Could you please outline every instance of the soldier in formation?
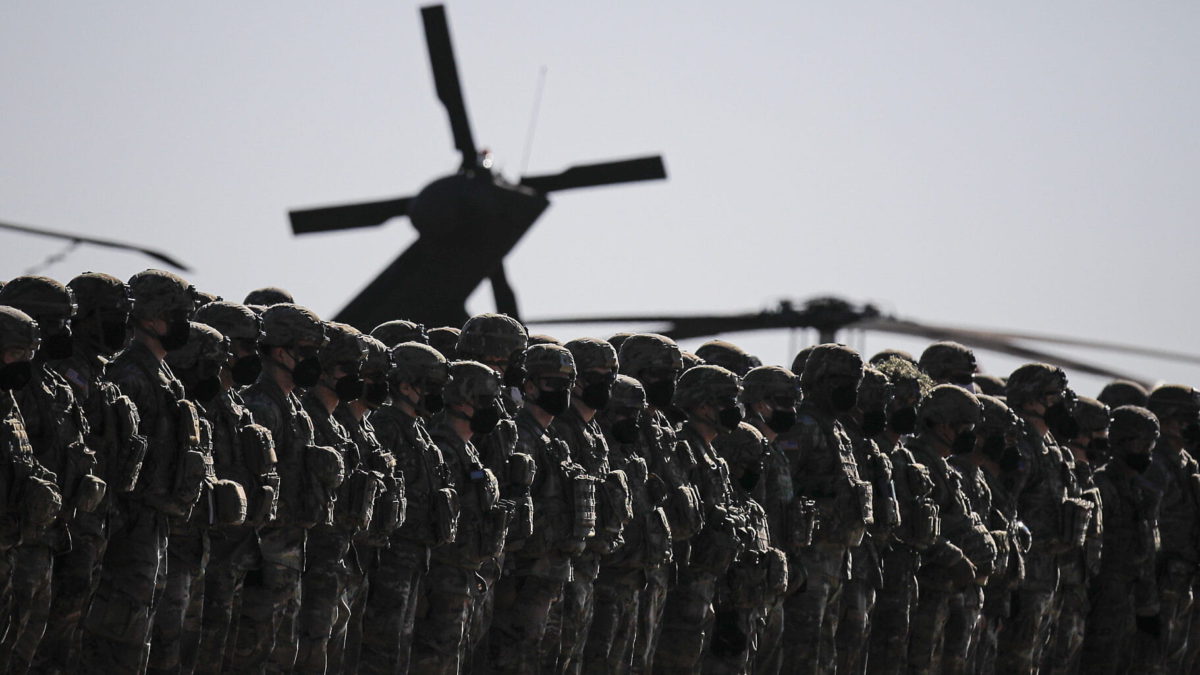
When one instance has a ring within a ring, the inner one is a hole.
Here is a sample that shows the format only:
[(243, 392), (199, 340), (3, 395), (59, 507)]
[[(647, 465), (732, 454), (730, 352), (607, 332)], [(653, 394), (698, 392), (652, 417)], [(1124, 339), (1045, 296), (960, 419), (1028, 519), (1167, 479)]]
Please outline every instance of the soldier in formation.
[(982, 374), (970, 348), (935, 342), (917, 358), (891, 349), (869, 359), (836, 343), (805, 348), (787, 368), (766, 364), (732, 343), (714, 339), (688, 354), (666, 336), (641, 333), (559, 342), (499, 313), (473, 316), (460, 329), (392, 320), (366, 332), (321, 319), (279, 288), (258, 289), (241, 305), (198, 292), (175, 274), (148, 269), (127, 281), (86, 273), (66, 284), (36, 275), (12, 279), (0, 294), (0, 672), (610, 673), (1193, 672), (1200, 652), (1200, 620), (1195, 620), (1200, 540), (1200, 395), (1189, 386), (1113, 382), (1094, 399), (1073, 393), (1062, 370), (1040, 362), (1023, 365), (1006, 378)]

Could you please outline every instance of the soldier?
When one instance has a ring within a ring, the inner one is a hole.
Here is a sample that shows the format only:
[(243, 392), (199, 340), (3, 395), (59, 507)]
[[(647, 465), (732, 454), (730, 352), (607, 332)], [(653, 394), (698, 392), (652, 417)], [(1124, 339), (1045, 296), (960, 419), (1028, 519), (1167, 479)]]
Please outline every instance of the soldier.
[(70, 385), (50, 367), (50, 361), (70, 357), (73, 352), (71, 320), (76, 310), (73, 293), (57, 281), (45, 277), (25, 276), (11, 280), (0, 292), (0, 302), (25, 312), (38, 323), (42, 333), (43, 345), (32, 360), (32, 379), (14, 394), (23, 414), (30, 443), (40, 463), (55, 474), (67, 506), (55, 523), (34, 535), (26, 536), (14, 551), (13, 586), (16, 615), (1, 646), (0, 667), (22, 672), (30, 667), (47, 625), (52, 593), (52, 570), (57, 556), (69, 552), (76, 511), (91, 512), (100, 507), (105, 485), (93, 472), (96, 462), (94, 451), (84, 444), (84, 436), (88, 431), (87, 422)]
[(403, 320), (391, 320), (383, 323), (375, 327), (371, 332), (370, 336), (380, 341), (389, 349), (406, 342), (417, 342), (423, 344), (429, 344), (429, 338), (423, 325), (414, 322)]
[(837, 636), (838, 670), (845, 673), (864, 673), (867, 667), (866, 652), (860, 647), (868, 643), (872, 627), (871, 619), (878, 591), (883, 585), (881, 548), (890, 539), (892, 530), (899, 524), (900, 514), (892, 479), (893, 466), (872, 439), (886, 429), (887, 409), (892, 397), (892, 386), (885, 374), (867, 365), (859, 392), (857, 406), (837, 416), (852, 443), (860, 478), (872, 485), (874, 522), (867, 530), (860, 545), (851, 549), (850, 553), (853, 564), (849, 578), (843, 588)]
[[(246, 498), (246, 517), (241, 524), (226, 523), (221, 527), (209, 530), (209, 557), (204, 579), (203, 605), (199, 654), (195, 661), (195, 672), (217, 673), (228, 669), (234, 641), (230, 636), (236, 628), (235, 613), (248, 572), (261, 564), (257, 529), (274, 521), (280, 488), (275, 447), (269, 431), (256, 423), (238, 391), (240, 387), (253, 382), (262, 371), (262, 361), (258, 355), (263, 323), (259, 316), (242, 304), (215, 301), (197, 311), (196, 320), (221, 332), (230, 342), (230, 355), (218, 370), (219, 394), (204, 406), (204, 413), (212, 427), (214, 470), (218, 479), (240, 485)], [(226, 484), (222, 489), (227, 495), (231, 488)]]
[(1109, 383), (1102, 389), (1096, 398), (1113, 409), (1124, 405), (1147, 406), (1149, 392), (1142, 385), (1132, 381), (1119, 379)]
[(887, 426), (873, 437), (877, 445), (888, 456), (893, 468), (893, 484), (900, 509), (900, 523), (883, 547), (883, 586), (877, 593), (868, 661), (872, 672), (889, 673), (907, 672), (909, 640), (918, 594), (917, 576), (923, 551), (933, 544), (940, 532), (940, 516), (938, 507), (931, 497), (933, 486), (929, 468), (918, 462), (904, 444), (916, 428), (917, 406), (923, 396), (933, 386), (928, 377), (918, 369), (911, 357), (889, 355), (885, 359), (877, 355), (871, 361), (892, 383), (892, 397), (887, 407)]
[(231, 483), (221, 487), (231, 489), (233, 493), (213, 489), (216, 482), (212, 450), (212, 426), (206, 415), (221, 391), (220, 371), (229, 359), (229, 340), (210, 326), (193, 322), (190, 326), (189, 338), (185, 347), (167, 354), (166, 362), (182, 383), (188, 400), (196, 406), (200, 416), (201, 450), (204, 454), (205, 482), (201, 502), (186, 516), (169, 517), (166, 578), (152, 630), (149, 671), (157, 673), (192, 672), (200, 640), (204, 582), (210, 548), (209, 527), (220, 524), (213, 500), (220, 493), (226, 501), (232, 495), (236, 504), (223, 511), (241, 515), (230, 525), (240, 525), (245, 516), (245, 494), (241, 484)]
[[(648, 463), (648, 471), (659, 480), (650, 484), (662, 487), (664, 512), (668, 519), (673, 545), (672, 559), (678, 564), (685, 564), (690, 555), (689, 539), (703, 526), (703, 513), (699, 492), (689, 477), (690, 463), (685, 447), (677, 446), (675, 426), (665, 413), (672, 410), (676, 381), (683, 369), (683, 361), (678, 346), (668, 338), (651, 333), (627, 336), (621, 343), (618, 355), (620, 373), (636, 379), (645, 391), (647, 402), (647, 420), (640, 426), (636, 453)], [(638, 673), (649, 671), (657, 647), (671, 571), (664, 563), (647, 569), (646, 586), (639, 599), (638, 631), (635, 639), (632, 671)]]
[(302, 398), (303, 406), (313, 423), (315, 443), (332, 448), (339, 454), (345, 477), (333, 494), (332, 522), (318, 523), (309, 531), (306, 546), (299, 621), (299, 644), (296, 665), (297, 672), (324, 673), (327, 669), (340, 670), (345, 645), (347, 620), (342, 614), (350, 606), (346, 595), (350, 579), (359, 579), (363, 573), (352, 546), (353, 538), (369, 527), (374, 499), (382, 481), (369, 468), (346, 428), (336, 418), (333, 413), (341, 403), (359, 399), (365, 389), (360, 374), (368, 352), (365, 336), (349, 325), (327, 321), (324, 329), (329, 342), (318, 353), (322, 371), (317, 383), (306, 391)]
[(1067, 506), (1072, 474), (1049, 429), (1047, 417), (1049, 409), (1062, 402), (1066, 389), (1066, 376), (1060, 368), (1043, 364), (1027, 364), (1014, 371), (1007, 381), (1006, 402), (1022, 420), (1024, 428), (1019, 443), (1022, 470), (1013, 477), (1011, 489), (1018, 499), (1018, 512), (1032, 534), (1032, 546), (1027, 557), (1025, 580), (1015, 594), (1013, 613), (1001, 637), (999, 670), (1023, 672), (1033, 669), (1041, 662), (1042, 640), (1053, 621), (1054, 598), (1058, 583), (1058, 555), (1070, 548), (1064, 534), (1064, 524), (1068, 521)]
[[(496, 594), (496, 618), (489, 663), (501, 673), (536, 673), (541, 662), (555, 663), (560, 649), (559, 643), (545, 638), (550, 607), (562, 599), (563, 589), (571, 575), (572, 558), (583, 552), (587, 540), (595, 533), (595, 487), (583, 467), (573, 461), (566, 443), (548, 433), (552, 420), (568, 411), (576, 370), (572, 354), (562, 346), (545, 344), (529, 346), (524, 355), (526, 378), (521, 387), (526, 402), (516, 416), (519, 452), (532, 457), (537, 467), (531, 489), (534, 502), (534, 532), (506, 559), (507, 573), (500, 579)], [(586, 507), (590, 499), (591, 513)]]
[(933, 343), (922, 352), (918, 365), (936, 384), (954, 384), (976, 394), (974, 375), (977, 369), (976, 358), (970, 349), (956, 342), (943, 341)]
[(981, 393), (987, 395), (997, 397), (1003, 397), (1005, 393), (1006, 384), (1004, 379), (995, 375), (983, 373), (975, 373), (973, 380), (977, 393)]
[(1153, 564), (1160, 539), (1155, 515), (1159, 495), (1143, 474), (1153, 461), (1150, 453), (1159, 435), (1159, 423), (1150, 411), (1136, 406), (1123, 406), (1113, 410), (1109, 431), (1109, 446), (1113, 459), (1095, 473), (1103, 507), (1103, 553), (1100, 572), (1092, 584), (1091, 609), (1087, 622), (1082, 669), (1089, 673), (1119, 673), (1144, 666), (1130, 660), (1136, 634), (1158, 635), (1162, 632), (1159, 619), (1160, 605)]
[(295, 302), (292, 294), (288, 291), (282, 288), (269, 286), (250, 291), (242, 302), (246, 305), (256, 305), (266, 307), (283, 303), (291, 304)]
[(1089, 613), (1088, 602), (1089, 581), (1099, 572), (1102, 541), (1102, 526), (1100, 496), (1094, 482), (1092, 458), (1104, 451), (1103, 445), (1107, 442), (1109, 408), (1096, 399), (1081, 397), (1075, 401), (1070, 423), (1059, 424), (1069, 433), (1074, 432), (1069, 438), (1055, 436), (1071, 457), (1075, 482), (1078, 486), (1078, 497), (1088, 503), (1092, 516), (1085, 530), (1083, 546), (1075, 546), (1062, 556), (1058, 594), (1057, 619), (1045, 661), (1045, 670), (1052, 673), (1073, 673), (1078, 671), (1085, 634), (1085, 622)]
[(571, 393), (569, 409), (551, 423), (551, 433), (566, 442), (572, 459), (583, 467), (596, 487), (597, 520), (595, 536), (588, 540), (586, 549), (572, 560), (572, 578), (566, 582), (562, 605), (561, 647), (558, 662), (560, 672), (580, 673), (585, 664), (595, 664), (596, 669), (610, 672), (621, 668), (619, 655), (609, 654), (617, 626), (609, 620), (599, 634), (592, 633), (596, 588), (601, 567), (624, 542), (622, 534), (632, 515), (628, 478), (625, 472), (612, 466), (609, 459), (609, 448), (595, 415), (609, 404), (618, 368), (617, 353), (608, 342), (594, 338), (579, 338), (564, 344), (576, 364), (577, 374)]
[(69, 671), (79, 659), (80, 624), (83, 612), (99, 580), (99, 568), (107, 545), (109, 524), (114, 517), (115, 494), (130, 491), (136, 481), (146, 449), (146, 439), (137, 433), (138, 417), (133, 404), (105, 374), (108, 360), (128, 343), (129, 314), (132, 304), (127, 285), (122, 281), (106, 274), (88, 273), (77, 277), (68, 284), (78, 304), (78, 310), (72, 322), (73, 354), (50, 364), (71, 386), (88, 422), (85, 444), (96, 452), (97, 464), (96, 472), (108, 485), (104, 502), (92, 513), (77, 512), (71, 527), (72, 543), (71, 550), (56, 557), (52, 598), (46, 632), (35, 658), (35, 669)]
[(1017, 446), (1022, 430), (1022, 422), (1001, 399), (986, 395), (978, 395), (982, 414), (976, 429), (978, 441), (974, 453), (951, 457), (949, 462), (964, 474), (963, 486), (973, 510), (983, 516), (997, 546), (997, 561), (984, 589), (984, 602), (979, 621), (978, 643), (969, 656), (972, 670), (981, 674), (995, 672), (998, 658), (998, 640), (1011, 612), (1011, 597), (1024, 578), (1025, 559), (1030, 543), (1028, 530), (1019, 519), (1015, 495), (1009, 491), (1012, 474), (1018, 470), (1020, 458)]
[(1185, 385), (1161, 385), (1150, 393), (1147, 408), (1158, 418), (1160, 435), (1152, 453), (1154, 460), (1145, 477), (1162, 493), (1159, 517), (1162, 546), (1157, 559), (1157, 586), (1161, 602), (1161, 636), (1158, 642), (1157, 658), (1138, 664), (1152, 672), (1181, 672), (1186, 653), (1193, 605), (1192, 589), (1200, 559), (1200, 467), (1192, 456), (1198, 446), (1200, 427), (1200, 393)]
[[(520, 389), (524, 380), (521, 358), (528, 343), (527, 331), (520, 322), (506, 315), (485, 313), (472, 317), (463, 325), (456, 347), (457, 358), (477, 361), (489, 367), (501, 377), (500, 419), (494, 429), (475, 438), (474, 443), (484, 463), (500, 481), (502, 497), (517, 504), (517, 509), (508, 532), (509, 548), (517, 546), (516, 541), (528, 537), (532, 521), (532, 504), (527, 480), (531, 481), (532, 458), (516, 451), (517, 429), (513, 418), (521, 403)], [(493, 611), (495, 588), (504, 562), (498, 558), (483, 565), (480, 571), (484, 584), (472, 588), (478, 593), (468, 635), (469, 647), (465, 670), (471, 670), (477, 653), (482, 661), (488, 652), (486, 644)]]
[[(393, 454), (382, 446), (367, 415), (387, 403), (390, 391), (388, 378), (392, 365), (391, 352), (383, 343), (373, 337), (364, 337), (367, 355), (362, 367), (363, 393), (358, 399), (341, 402), (335, 412), (335, 417), (347, 431), (357, 449), (359, 482), (362, 488), (351, 487), (350, 496), (362, 527), (351, 544), (342, 602), (333, 631), (335, 638), (344, 632), (346, 645), (341, 663), (330, 663), (328, 671), (358, 673), (366, 600), (371, 592), (368, 575), (380, 551), (387, 547), (396, 529), (404, 520), (406, 508), (404, 477)], [(374, 500), (371, 504), (369, 479), (361, 474), (370, 474), (375, 480)]]
[[(761, 477), (752, 492), (753, 497), (764, 509), (772, 535), (772, 546), (785, 551), (796, 551), (810, 543), (812, 522), (789, 516), (789, 511), (795, 496), (788, 460), (776, 443), (779, 435), (788, 433), (796, 423), (796, 406), (800, 391), (798, 378), (789, 370), (775, 366), (762, 366), (751, 369), (743, 380), (742, 404), (746, 407), (747, 420), (764, 438), (767, 443), (761, 463)], [(771, 599), (764, 618), (764, 626), (759, 633), (753, 672), (772, 675), (781, 671), (785, 593)], [(803, 569), (788, 570), (789, 585), (794, 590), (798, 589), (804, 576)]]
[(444, 408), (443, 390), (449, 378), (449, 364), (435, 349), (415, 342), (401, 343), (391, 351), (395, 367), (387, 374), (391, 392), (390, 401), (372, 412), (369, 419), (382, 446), (396, 458), (398, 474), (403, 476), (407, 507), (405, 521), (391, 538), (388, 547), (377, 550), (369, 576), (370, 587), (363, 618), (362, 654), (359, 669), (365, 673), (408, 672), (418, 599), (429, 565), (430, 549), (453, 540), (458, 520), (458, 496), (449, 483), (446, 462), (427, 430), (428, 420)]
[(497, 478), (485, 465), (471, 441), (475, 434), (485, 434), (493, 430), (500, 418), (500, 378), (493, 370), (477, 362), (459, 361), (451, 364), (449, 381), (444, 390), (445, 410), (434, 418), (431, 434), (447, 463), (449, 482), (458, 495), (461, 509), (455, 541), (433, 549), (427, 577), (422, 585), (412, 653), (411, 672), (455, 674), (463, 671), (462, 664), (468, 646), (468, 631), (474, 599), (480, 597), (480, 566), (501, 554), (512, 505), (501, 502)]
[(857, 404), (857, 391), (863, 375), (863, 362), (855, 351), (842, 345), (826, 344), (813, 347), (803, 358), (803, 369), (800, 382), (804, 397), (798, 412), (798, 422), (778, 443), (788, 458), (797, 496), (815, 501), (820, 518), (812, 545), (801, 549), (796, 557), (807, 573), (807, 586), (804, 592), (790, 595), (785, 608), (784, 659), (796, 672), (813, 673), (836, 668), (836, 656), (834, 643), (842, 583), (847, 576), (848, 550), (860, 543), (871, 515), (872, 494), (870, 485), (860, 480), (852, 445), (836, 415), (850, 410)]
[[(940, 385), (933, 388), (920, 404), (918, 416), (918, 435), (907, 444), (915, 459), (928, 468), (934, 483), (933, 498), (938, 505), (942, 523), (942, 534), (923, 554), (919, 578), (920, 592), (909, 656), (909, 666), (919, 672), (965, 672), (982, 602), (982, 589), (995, 565), (997, 550), (989, 531), (965, 494), (960, 475), (945, 461), (949, 456), (971, 454), (976, 446), (975, 426), (981, 417), (980, 404), (972, 394), (955, 385)], [(952, 603), (958, 606), (956, 626), (947, 625)]]
[(296, 625), (307, 530), (317, 523), (329, 524), (333, 489), (342, 483), (343, 471), (337, 452), (314, 443), (313, 424), (298, 398), (297, 391), (317, 384), (322, 370), (318, 354), (327, 341), (324, 325), (312, 311), (296, 305), (283, 303), (269, 308), (262, 313), (263, 333), (259, 350), (263, 358), (263, 369), (257, 381), (242, 392), (243, 399), (255, 422), (265, 428), (273, 439), (280, 485), (275, 519), (259, 527), (260, 562), (247, 573), (244, 583), (231, 670), (238, 672), (263, 672), (272, 658), (277, 671), (290, 671), (295, 664)]
[(140, 415), (139, 433), (148, 438), (149, 446), (135, 489), (117, 498), (119, 517), (113, 524), (102, 567), (101, 580), (85, 617), (81, 667), (92, 673), (139, 672), (147, 666), (151, 629), (165, 577), (169, 518), (187, 517), (200, 497), (207, 476), (201, 443), (199, 414), (165, 361), (166, 354), (185, 347), (190, 336), (189, 319), (194, 309), (194, 289), (180, 277), (166, 271), (148, 270), (133, 276), (128, 283), (133, 299), (133, 343), (108, 366), (109, 376), (134, 403)]
[(442, 327), (433, 328), (428, 331), (429, 345), (439, 352), (448, 361), (457, 360), (456, 345), (460, 335), (460, 329), (454, 327), (444, 326)]

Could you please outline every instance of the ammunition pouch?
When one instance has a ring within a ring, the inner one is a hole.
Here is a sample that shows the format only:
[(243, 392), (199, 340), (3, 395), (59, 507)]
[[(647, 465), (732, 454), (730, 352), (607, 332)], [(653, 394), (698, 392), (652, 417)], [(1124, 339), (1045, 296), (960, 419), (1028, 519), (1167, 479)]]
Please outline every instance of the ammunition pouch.
[(458, 494), (453, 488), (443, 488), (432, 492), (430, 514), (432, 521), (432, 531), (434, 536), (433, 547), (455, 541), (457, 535), (460, 511)]
[(177, 459), (174, 484), (175, 488), (164, 506), (170, 515), (187, 518), (201, 496), (212, 465), (211, 457), (198, 450), (188, 449), (182, 451)]
[(925, 549), (932, 545), (941, 535), (941, 527), (940, 508), (933, 500), (927, 497), (920, 497), (913, 500), (909, 507), (909, 517), (902, 522), (900, 530), (901, 534), (900, 538), (915, 549)]
[(633, 516), (632, 496), (630, 490), (629, 481), (624, 471), (617, 470), (608, 472), (604, 479), (602, 493), (603, 497), (599, 502), (599, 522), (602, 530), (611, 534), (619, 534)]
[(641, 552), (642, 566), (648, 569), (653, 569), (671, 562), (673, 555), (673, 550), (672, 546), (673, 538), (668, 519), (664, 511), (660, 506), (652, 509), (646, 514), (643, 532), (643, 548)]
[(731, 592), (729, 599), (733, 606), (745, 609), (750, 609), (765, 606), (770, 588), (768, 580), (769, 570), (769, 561), (765, 556), (761, 555), (743, 556), (731, 565), (728, 572), (727, 582)]
[(379, 490), (381, 477), (376, 472), (353, 470), (348, 479), (345, 492), (349, 497), (349, 503), (335, 510), (335, 520), (347, 531), (356, 533), (361, 532), (369, 528), (374, 514), (375, 500)]
[(532, 496), (527, 493), (523, 495), (514, 497), (515, 508), (509, 523), (508, 538), (510, 542), (520, 542), (526, 540), (532, 535), (534, 526), (534, 508)]
[(106, 411), (108, 418), (105, 422), (113, 435), (110, 439), (114, 454), (106, 459), (108, 469), (106, 478), (110, 487), (117, 493), (127, 493), (133, 490), (137, 483), (148, 448), (147, 438), (139, 434), (140, 417), (134, 404), (127, 396), (121, 395), (112, 400)]
[(23, 517), (26, 523), (37, 528), (47, 527), (52, 524), (61, 512), (63, 505), (63, 499), (60, 491), (55, 483), (33, 476), (28, 476), (25, 481), (20, 502)]
[(480, 521), (476, 526), (476, 539), (477, 545), (471, 556), (475, 561), (480, 563), (500, 556), (504, 551), (504, 546), (506, 538), (509, 519), (515, 507), (514, 503), (508, 500), (498, 500), (491, 508), (484, 511)]
[(248, 524), (258, 526), (274, 521), (276, 515), (278, 494), (278, 476), (275, 476), (274, 485), (269, 484), (261, 485), (252, 492), (256, 495), (253, 500), (248, 500), (254, 504), (254, 510), (247, 517)]
[(671, 525), (672, 534), (676, 541), (682, 541), (690, 538), (702, 530), (705, 524), (703, 512), (703, 505), (698, 491), (693, 485), (680, 485), (669, 492), (665, 505), (665, 510)]
[(815, 530), (819, 520), (819, 511), (815, 501), (802, 497), (797, 497), (788, 505), (786, 515), (787, 530), (784, 541), (789, 553), (793, 555), (799, 555), (802, 550), (812, 545), (814, 541)]
[(774, 598), (781, 596), (787, 591), (789, 580), (787, 555), (778, 548), (770, 547), (763, 556), (767, 569), (767, 577), (766, 584), (769, 595)]
[(571, 488), (573, 507), (573, 518), (571, 539), (578, 540), (586, 540), (595, 536), (597, 520), (597, 488), (598, 480), (580, 471), (571, 479)]
[(271, 472), (277, 465), (277, 458), (272, 437), (266, 428), (257, 424), (250, 424), (240, 428), (240, 439), (243, 453), (248, 469), (256, 475), (265, 475)]
[(241, 525), (246, 521), (248, 504), (245, 491), (239, 483), (230, 480), (222, 479), (211, 483), (212, 503), (213, 511), (210, 515), (210, 522), (218, 525), (231, 526)]
[(521, 488), (527, 488), (532, 484), (536, 474), (536, 465), (533, 458), (527, 454), (518, 452), (514, 452), (507, 460), (507, 481), (509, 485), (515, 486)]
[(85, 513), (93, 513), (103, 501), (107, 491), (107, 483), (97, 476), (89, 473), (81, 477), (75, 489), (74, 500), (74, 507), (77, 511)]
[(651, 473), (646, 476), (645, 487), (649, 504), (653, 506), (666, 506), (666, 502), (671, 493), (670, 489), (664, 481), (655, 474)]
[(403, 478), (398, 479), (382, 479), (383, 488), (376, 497), (374, 512), (369, 531), (368, 543), (377, 546), (385, 546), (393, 533), (404, 523), (406, 517), (407, 505)]
[(691, 558), (689, 568), (695, 571), (707, 572), (719, 576), (725, 574), (741, 551), (742, 547), (735, 523), (729, 513), (723, 507), (716, 507), (713, 512), (714, 516), (704, 529), (693, 538)]
[(329, 490), (333, 490), (341, 486), (345, 477), (345, 470), (343, 458), (337, 450), (328, 446), (308, 445), (305, 448), (305, 463), (307, 470), (317, 481), (321, 486)]
[(1093, 509), (1092, 503), (1083, 499), (1075, 498), (1067, 498), (1062, 509), (1063, 518), (1061, 534), (1064, 546), (1069, 550), (1081, 549), (1085, 544)]

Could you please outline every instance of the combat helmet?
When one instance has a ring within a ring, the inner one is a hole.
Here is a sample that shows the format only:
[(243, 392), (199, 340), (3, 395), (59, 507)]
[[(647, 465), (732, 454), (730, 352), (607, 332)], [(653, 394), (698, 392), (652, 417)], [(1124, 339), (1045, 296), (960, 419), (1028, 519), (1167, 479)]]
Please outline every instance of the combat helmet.
[(608, 341), (587, 337), (574, 339), (565, 343), (564, 347), (571, 353), (577, 369), (580, 373), (594, 369), (605, 369), (615, 373), (618, 368), (618, 359), (616, 351)]
[(1152, 444), (1157, 440), (1160, 432), (1160, 425), (1156, 416), (1149, 410), (1139, 406), (1126, 405), (1115, 408), (1112, 412), (1109, 428), (1110, 445), (1117, 446), (1130, 442), (1142, 442)]
[(524, 326), (518, 320), (503, 314), (485, 313), (470, 317), (461, 329), (456, 347), (457, 354), (460, 358), (473, 360), (496, 359), (514, 360), (528, 345), (528, 335)]
[(1088, 397), (1077, 397), (1072, 414), (1079, 427), (1080, 432), (1087, 435), (1106, 430), (1110, 422), (1110, 410), (1108, 406), (1096, 399)]
[(992, 396), (1004, 397), (1006, 393), (1006, 383), (1004, 379), (995, 375), (984, 373), (975, 373), (972, 379), (978, 391), (978, 392)]
[(696, 355), (705, 363), (720, 366), (734, 373), (743, 378), (752, 367), (751, 362), (752, 357), (743, 349), (737, 345), (723, 340), (710, 340), (696, 349)]
[(541, 344), (563, 345), (559, 339), (547, 334), (529, 334), (527, 345), (530, 346)]
[(407, 383), (416, 385), (433, 384), (440, 388), (445, 385), (450, 376), (449, 363), (438, 351), (430, 346), (416, 342), (406, 342), (398, 345), (391, 350), (393, 365), (390, 378), (394, 387), (398, 387), (400, 383)]
[(0, 304), (0, 349), (16, 348), (27, 349), (35, 352), (41, 345), (39, 325), (28, 314), (14, 307)]
[(478, 408), (492, 404), (500, 393), (500, 377), (491, 368), (474, 361), (454, 361), (449, 366), (450, 378), (443, 391), (444, 400), (447, 405), (465, 404)]
[(325, 322), (325, 334), (329, 341), (321, 350), (319, 356), (323, 369), (328, 373), (332, 373), (336, 367), (341, 366), (345, 372), (356, 374), (360, 372), (368, 355), (368, 347), (365, 336), (357, 329), (347, 324), (336, 322)]
[(203, 306), (197, 310), (194, 320), (212, 327), (231, 340), (242, 340), (254, 343), (259, 342), (263, 336), (263, 320), (245, 305), (224, 301), (216, 301)]
[(430, 329), (427, 333), (428, 337), (428, 344), (439, 352), (448, 361), (457, 359), (456, 345), (460, 335), (460, 329), (448, 326), (444, 326)]
[(1161, 425), (1166, 425), (1169, 420), (1181, 422), (1182, 427), (1181, 432), (1190, 445), (1200, 444), (1200, 393), (1188, 385), (1161, 385), (1149, 393), (1147, 407), (1159, 420)]
[(742, 422), (728, 434), (721, 437), (713, 446), (728, 464), (731, 475), (735, 477), (741, 476), (748, 470), (756, 471), (767, 448), (767, 441), (757, 428), (746, 422)]
[(643, 410), (647, 404), (646, 392), (639, 381), (626, 375), (618, 375), (614, 381), (609, 406), (610, 410)]
[(750, 406), (764, 400), (788, 399), (794, 405), (800, 395), (798, 378), (790, 371), (784, 368), (776, 366), (759, 366), (748, 371), (742, 381), (742, 401), (745, 405)]
[(889, 378), (881, 371), (869, 365), (863, 368), (863, 378), (858, 391), (858, 406), (862, 411), (875, 410), (883, 411), (893, 397), (893, 387)]
[(267, 307), (277, 304), (294, 304), (294, 299), (291, 293), (279, 287), (265, 287), (250, 291), (244, 299), (243, 304), (248, 305), (259, 305)]
[(308, 309), (294, 304), (280, 303), (268, 307), (262, 314), (263, 337), (261, 341), (262, 345), (270, 347), (289, 347), (305, 342), (309, 342), (319, 349), (327, 343), (325, 325), (315, 313)]
[(40, 353), (41, 358), (55, 360), (70, 357), (74, 350), (71, 329), (71, 320), (77, 310), (72, 290), (53, 279), (40, 276), (24, 276), (13, 279), (0, 290), (0, 303), (19, 309), (38, 322), (43, 341), (43, 348)]
[(800, 376), (800, 384), (803, 391), (807, 394), (818, 390), (827, 378), (836, 378), (854, 380), (856, 388), (862, 378), (864, 365), (861, 356), (854, 350), (844, 345), (830, 343), (813, 346), (805, 358), (803, 371)]
[(671, 371), (678, 373), (683, 370), (684, 365), (679, 346), (671, 339), (660, 335), (647, 333), (630, 335), (620, 345), (618, 360), (620, 373), (629, 375), (639, 379), (649, 371)]
[(1037, 401), (1051, 392), (1064, 392), (1067, 386), (1067, 378), (1062, 368), (1042, 363), (1031, 363), (1019, 367), (1010, 375), (1006, 383), (1006, 400), (1010, 406), (1018, 410), (1023, 404)]
[(72, 279), (66, 286), (73, 292), (77, 308), (77, 316), (81, 318), (97, 313), (111, 312), (128, 314), (133, 309), (133, 299), (128, 285), (116, 277), (105, 273), (87, 272)]
[(719, 366), (703, 365), (684, 371), (677, 384), (674, 399), (674, 405), (685, 410), (708, 403), (722, 408), (737, 404), (742, 390), (739, 378), (732, 372)]
[(128, 283), (134, 303), (131, 314), (137, 319), (152, 319), (161, 318), (178, 320), (190, 318), (194, 312), (196, 300), (196, 289), (184, 279), (168, 271), (149, 269), (132, 276)]
[(418, 342), (424, 344), (430, 343), (424, 325), (406, 320), (392, 320), (380, 324), (371, 331), (370, 335), (390, 348), (405, 342)]
[(934, 387), (921, 402), (918, 409), (918, 419), (923, 427), (927, 428), (939, 423), (954, 426), (968, 424), (977, 425), (981, 418), (981, 406), (976, 396), (956, 385), (945, 384)]
[(576, 366), (570, 351), (563, 346), (552, 344), (538, 344), (529, 347), (525, 351), (523, 360), (525, 369), (530, 379), (534, 379), (557, 376), (568, 379), (568, 389), (576, 378)]
[(1107, 384), (1098, 395), (1097, 399), (1114, 409), (1121, 406), (1130, 405), (1145, 407), (1148, 401), (1148, 392), (1141, 384), (1128, 380), (1116, 380)]
[(932, 344), (924, 350), (917, 365), (930, 376), (935, 382), (956, 384), (962, 386), (970, 386), (973, 382), (972, 376), (978, 368), (973, 351), (959, 343), (951, 341), (941, 341)]
[(166, 360), (169, 366), (173, 369), (184, 371), (194, 369), (201, 363), (224, 364), (228, 359), (230, 340), (216, 329), (200, 322), (192, 321), (189, 325), (190, 334), (187, 344), (181, 348), (168, 354)]

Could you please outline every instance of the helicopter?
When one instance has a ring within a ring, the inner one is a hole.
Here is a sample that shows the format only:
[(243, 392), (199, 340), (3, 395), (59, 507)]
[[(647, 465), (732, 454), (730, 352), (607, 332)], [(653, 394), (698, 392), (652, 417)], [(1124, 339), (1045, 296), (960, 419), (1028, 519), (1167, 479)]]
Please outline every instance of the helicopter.
[(490, 154), (477, 149), (466, 110), (444, 7), (436, 4), (420, 9), (437, 93), (448, 114), (455, 146), (463, 158), (457, 173), (433, 181), (413, 197), (294, 210), (289, 213), (294, 235), (377, 226), (406, 214), (419, 234), (418, 240), (389, 265), (337, 314), (335, 319), (365, 330), (398, 316), (430, 325), (460, 325), (467, 317), (465, 301), (485, 277), (491, 281), (497, 311), (519, 317), (516, 297), (505, 272), (503, 260), (549, 205), (548, 193), (571, 189), (667, 178), (661, 155), (575, 166), (555, 174), (524, 176), (513, 184), (493, 170)]
[(48, 261), (54, 261), (64, 256), (80, 244), (84, 244), (139, 253), (182, 272), (188, 272), (192, 270), (177, 258), (167, 253), (142, 246), (113, 240), (19, 224), (0, 222), (0, 230), (4, 230), (69, 241), (68, 248), (63, 251), (52, 256)]

